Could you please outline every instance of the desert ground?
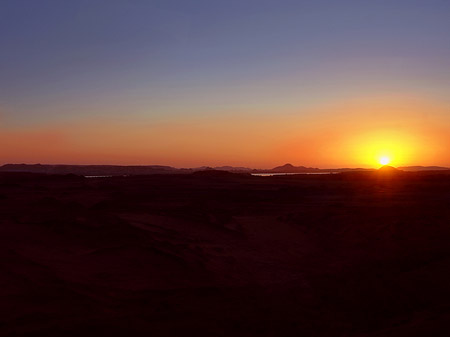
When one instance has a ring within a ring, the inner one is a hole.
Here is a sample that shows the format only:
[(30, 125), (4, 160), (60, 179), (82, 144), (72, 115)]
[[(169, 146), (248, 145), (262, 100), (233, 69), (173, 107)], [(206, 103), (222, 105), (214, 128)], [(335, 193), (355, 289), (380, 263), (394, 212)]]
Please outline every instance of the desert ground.
[(450, 336), (450, 172), (354, 172), (326, 175), (304, 175), (261, 177), (217, 171), (205, 171), (192, 174), (91, 178), (73, 175), (54, 175), (19, 173), (0, 173), (0, 336), (346, 336), (351, 337)]

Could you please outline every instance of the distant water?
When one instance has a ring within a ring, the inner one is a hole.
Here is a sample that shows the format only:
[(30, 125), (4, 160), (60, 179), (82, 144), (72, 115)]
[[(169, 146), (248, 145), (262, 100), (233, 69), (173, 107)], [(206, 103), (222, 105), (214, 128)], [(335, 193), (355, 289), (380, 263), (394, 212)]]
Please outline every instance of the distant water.
[(298, 172), (300, 173), (253, 173), (250, 175), (257, 176), (275, 176), (292, 175), (321, 175), (334, 174), (337, 172), (308, 172), (302, 173)]

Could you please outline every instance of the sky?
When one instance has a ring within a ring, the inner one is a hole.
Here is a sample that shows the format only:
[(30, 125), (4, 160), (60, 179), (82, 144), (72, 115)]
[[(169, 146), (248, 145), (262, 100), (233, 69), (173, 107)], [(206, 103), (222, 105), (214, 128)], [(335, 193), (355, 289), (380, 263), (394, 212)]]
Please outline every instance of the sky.
[(0, 163), (167, 165), (178, 167), (217, 166), (226, 165), (268, 168), (287, 163), (324, 168), (347, 167), (377, 167), (380, 156), (388, 156), (393, 166), (420, 165), (450, 166), (450, 0), (339, 0), (295, 0), (227, 0), (154, 0), (0, 0)]

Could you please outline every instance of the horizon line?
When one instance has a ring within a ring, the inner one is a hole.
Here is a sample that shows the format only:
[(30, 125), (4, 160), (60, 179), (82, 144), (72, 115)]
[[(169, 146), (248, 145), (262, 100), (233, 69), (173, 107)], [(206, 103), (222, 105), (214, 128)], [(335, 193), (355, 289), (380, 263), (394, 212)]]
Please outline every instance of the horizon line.
[(294, 165), (290, 163), (287, 163), (269, 168), (258, 168), (246, 166), (222, 165), (210, 166), (212, 165), (204, 165), (189, 167), (179, 167), (170, 165), (158, 164), (68, 164), (60, 163), (56, 164), (38, 163), (13, 163), (9, 162), (0, 165), (1, 168), (7, 165), (24, 165), (35, 166), (39, 165), (44, 166), (81, 166), (79, 167), (88, 166), (105, 166), (128, 167), (153, 167), (151, 166), (167, 167), (180, 170), (185, 169), (193, 169), (208, 168), (215, 169), (224, 167), (228, 167), (237, 169), (242, 168), (242, 169), (257, 170), (271, 170), (288, 165), (298, 168), (302, 167), (306, 169), (332, 170), (347, 169), (358, 169), (365, 170), (376, 169), (385, 166), (389, 166), (397, 168), (419, 167), (426, 168), (434, 167), (439, 168), (450, 169), (450, 165), (448, 166), (436, 165), (402, 165), (398, 166), (386, 165), (379, 165), (376, 167), (353, 167), (349, 166), (331, 167), (318, 167), (299, 165)]

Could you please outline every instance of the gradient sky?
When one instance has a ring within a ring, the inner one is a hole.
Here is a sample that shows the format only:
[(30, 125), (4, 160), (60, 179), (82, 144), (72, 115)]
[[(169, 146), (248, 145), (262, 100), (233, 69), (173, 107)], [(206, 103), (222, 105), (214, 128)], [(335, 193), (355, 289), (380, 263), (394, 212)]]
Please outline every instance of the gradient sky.
[(376, 167), (378, 156), (389, 155), (394, 166), (411, 165), (450, 165), (450, 0), (334, 1), (241, 0), (237, 1), (141, 0), (0, 0), (0, 163), (139, 164), (160, 164), (181, 167), (228, 165), (259, 167), (271, 167), (289, 162), (295, 165), (323, 167)]

